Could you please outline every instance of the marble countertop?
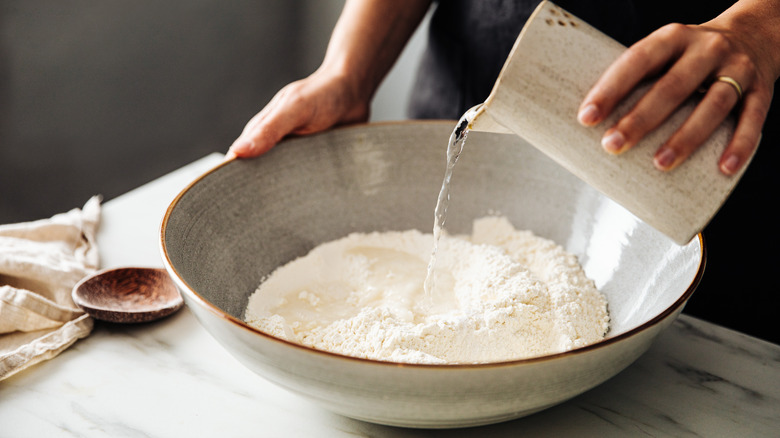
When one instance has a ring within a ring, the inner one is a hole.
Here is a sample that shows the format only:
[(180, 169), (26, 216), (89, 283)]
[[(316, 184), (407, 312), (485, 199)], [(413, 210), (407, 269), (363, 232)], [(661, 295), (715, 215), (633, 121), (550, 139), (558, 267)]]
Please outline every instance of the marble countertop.
[[(93, 333), (57, 357), (0, 382), (0, 437), (207, 437), (211, 436), (314, 437), (447, 437), (675, 436), (780, 437), (780, 347), (685, 315), (681, 316), (638, 361), (608, 382), (565, 403), (526, 418), (478, 428), (447, 430), (423, 430), (396, 428), (365, 423), (335, 415), (253, 374), (225, 351), (198, 323), (187, 308), (166, 319), (142, 325), (119, 325), (97, 322)], [(168, 204), (187, 183), (223, 159), (220, 154), (213, 154), (104, 204), (99, 240), (103, 267), (126, 266), (162, 266), (157, 244), (159, 223)]]

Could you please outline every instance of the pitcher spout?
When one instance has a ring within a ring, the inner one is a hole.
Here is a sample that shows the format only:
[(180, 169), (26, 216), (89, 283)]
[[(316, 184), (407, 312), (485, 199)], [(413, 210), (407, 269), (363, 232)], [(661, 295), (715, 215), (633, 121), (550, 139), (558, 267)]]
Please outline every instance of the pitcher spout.
[(483, 103), (475, 106), (468, 110), (466, 114), (473, 113), (470, 117), (471, 121), (469, 128), (472, 131), (476, 131), (500, 133), (512, 134), (512, 131), (496, 121), (492, 118), (487, 110), (489, 104)]

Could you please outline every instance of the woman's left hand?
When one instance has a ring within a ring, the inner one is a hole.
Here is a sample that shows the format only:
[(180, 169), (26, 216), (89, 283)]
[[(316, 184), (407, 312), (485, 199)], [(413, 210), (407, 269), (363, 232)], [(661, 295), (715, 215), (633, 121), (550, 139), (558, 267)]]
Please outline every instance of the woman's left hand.
[[(661, 170), (671, 170), (681, 163), (701, 145), (733, 110), (737, 114), (737, 123), (733, 136), (718, 162), (719, 170), (728, 175), (736, 173), (746, 163), (759, 142), (762, 128), (772, 100), (774, 84), (780, 72), (780, 27), (775, 20), (780, 17), (780, 1), (762, 2), (743, 0), (710, 22), (700, 25), (671, 24), (663, 27), (632, 46), (609, 67), (583, 100), (578, 115), (581, 124), (592, 127), (604, 120), (621, 100), (627, 96), (640, 82), (650, 77), (660, 75), (645, 96), (602, 137), (602, 145), (607, 152), (618, 154), (632, 147), (643, 137), (658, 126), (695, 92), (706, 89), (700, 102), (685, 122), (654, 154), (654, 166)], [(769, 15), (748, 8), (757, 6), (770, 8)]]

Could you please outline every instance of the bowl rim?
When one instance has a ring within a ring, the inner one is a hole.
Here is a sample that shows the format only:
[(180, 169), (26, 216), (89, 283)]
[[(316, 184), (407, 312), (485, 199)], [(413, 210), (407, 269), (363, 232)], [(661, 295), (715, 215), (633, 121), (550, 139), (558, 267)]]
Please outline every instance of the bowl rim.
[[(388, 361), (357, 357), (315, 348), (279, 338), (264, 332), (227, 313), (210, 302), (198, 293), (185, 281), (174, 267), (169, 257), (165, 240), (168, 222), (173, 211), (183, 196), (201, 181), (224, 166), (241, 159), (234, 157), (228, 157), (187, 184), (170, 203), (163, 215), (159, 229), (159, 248), (164, 266), (183, 293), (211, 313), (240, 329), (256, 334), (270, 341), (280, 343), (305, 352), (332, 358), (383, 366), (428, 369), (478, 369), (510, 367), (526, 364), (547, 362), (564, 357), (580, 355), (614, 344), (635, 336), (665, 320), (683, 306), (690, 298), (702, 279), (707, 257), (707, 252), (702, 233), (698, 233), (694, 238), (698, 238), (700, 254), (697, 272), (685, 291), (679, 298), (662, 312), (640, 325), (615, 336), (605, 338), (589, 345), (553, 354), (503, 361), (478, 363), (438, 364), (412, 363)], [(323, 132), (309, 135), (324, 135), (337, 130), (346, 130), (376, 126), (448, 123), (452, 126), (457, 121), (441, 120), (407, 120), (397, 121), (368, 122), (336, 127)], [(280, 144), (291, 138), (301, 138), (297, 136), (285, 138)]]

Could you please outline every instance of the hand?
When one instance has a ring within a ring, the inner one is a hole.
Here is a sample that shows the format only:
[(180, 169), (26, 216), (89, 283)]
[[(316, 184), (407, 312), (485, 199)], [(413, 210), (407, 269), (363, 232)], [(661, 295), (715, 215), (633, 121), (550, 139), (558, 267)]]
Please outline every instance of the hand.
[[(777, 78), (777, 53), (766, 53), (765, 47), (771, 40), (756, 39), (756, 32), (732, 31), (724, 14), (704, 26), (673, 24), (665, 26), (634, 45), (609, 67), (585, 98), (579, 110), (578, 119), (583, 125), (592, 126), (604, 120), (620, 101), (644, 79), (661, 74), (657, 81), (635, 107), (605, 132), (601, 144), (608, 153), (620, 153), (632, 147), (644, 136), (658, 126), (693, 94), (703, 87), (708, 87), (700, 102), (686, 121), (655, 153), (654, 164), (659, 170), (671, 170), (682, 162), (701, 145), (731, 112), (735, 110), (739, 113), (734, 134), (718, 162), (719, 169), (726, 175), (734, 174), (744, 165), (759, 142), (763, 125), (772, 100), (774, 83)], [(722, 75), (737, 81), (742, 90), (740, 97), (736, 87), (728, 82), (714, 80)]]
[(259, 155), (267, 151), (288, 134), (308, 134), (324, 130), (336, 125), (368, 121), (371, 100), (380, 83), (398, 57), (406, 42), (422, 19), (431, 4), (431, 0), (347, 0), (329, 42), (323, 63), (317, 71), (308, 77), (284, 87), (263, 110), (250, 120), (241, 134), (228, 151), (228, 157), (251, 157)]
[(321, 131), (340, 124), (363, 122), (369, 118), (369, 98), (362, 98), (354, 91), (350, 89), (350, 82), (341, 76), (319, 70), (309, 77), (292, 83), (281, 89), (267, 105), (267, 106), (249, 121), (241, 134), (230, 147), (227, 156), (244, 158), (257, 156), (266, 152), (288, 134), (308, 134)]

